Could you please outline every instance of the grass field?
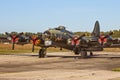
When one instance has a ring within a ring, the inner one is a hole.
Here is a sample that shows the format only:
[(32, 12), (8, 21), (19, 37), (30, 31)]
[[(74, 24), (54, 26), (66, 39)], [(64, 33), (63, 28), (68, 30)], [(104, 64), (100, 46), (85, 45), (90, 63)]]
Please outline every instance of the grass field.
[(120, 72), (120, 68), (115, 68), (113, 69), (111, 70), (113, 71)]
[[(15, 50), (10, 49), (12, 48), (12, 44), (0, 44), (0, 54), (4, 54), (17, 53), (32, 53), (32, 44), (20, 45), (15, 45)], [(105, 48), (104, 51), (115, 52), (120, 52), (120, 48)], [(58, 48), (48, 48), (48, 50), (46, 51), (51, 52), (60, 52), (60, 49)], [(38, 53), (40, 48), (40, 47), (35, 46), (35, 50), (34, 53)], [(69, 50), (64, 49), (61, 51), (65, 52)]]
[[(4, 54), (17, 53), (33, 53), (32, 50), (32, 44), (20, 45), (16, 45), (15, 43), (15, 48), (16, 49), (12, 50), (12, 44), (0, 44), (0, 54)], [(61, 49), (57, 48), (51, 47), (53, 48), (48, 48), (47, 51), (50, 52), (60, 52), (60, 50)], [(38, 53), (40, 48), (41, 47), (35, 46), (35, 48), (34, 53)], [(65, 49), (61, 50), (65, 52), (67, 51), (69, 51)]]

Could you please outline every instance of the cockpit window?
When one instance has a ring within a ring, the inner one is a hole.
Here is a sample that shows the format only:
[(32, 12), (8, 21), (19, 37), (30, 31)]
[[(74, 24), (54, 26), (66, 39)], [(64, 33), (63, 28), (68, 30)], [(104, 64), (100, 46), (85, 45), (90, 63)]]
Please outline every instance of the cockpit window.
[(44, 34), (50, 35), (51, 33), (49, 31), (45, 31)]
[(58, 26), (60, 27), (54, 29), (58, 30), (63, 30), (67, 29), (63, 26)]

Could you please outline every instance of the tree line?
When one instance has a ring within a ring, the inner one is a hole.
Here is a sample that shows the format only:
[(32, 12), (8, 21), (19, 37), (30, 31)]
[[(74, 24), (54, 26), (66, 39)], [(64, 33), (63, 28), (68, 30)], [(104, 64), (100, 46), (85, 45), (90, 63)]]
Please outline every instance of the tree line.
[[(102, 30), (101, 34), (105, 34), (106, 35), (110, 33), (110, 32), (114, 32), (113, 33), (112, 37), (115, 38), (120, 38), (120, 29), (118, 30), (114, 30), (103, 32)], [(30, 35), (41, 35), (43, 33), (39, 32), (35, 33), (29, 32), (24, 32), (23, 36), (24, 34), (25, 36)], [(80, 35), (85, 34), (87, 36), (91, 36), (91, 32), (86, 32), (88, 31), (84, 32), (73, 32), (77, 35)], [(0, 33), (0, 37), (7, 37), (7, 35), (3, 33)], [(18, 34), (18, 32), (12, 32), (9, 34)]]
[[(119, 30), (114, 30), (104, 32), (103, 30), (100, 34), (102, 34), (106, 35), (110, 33), (110, 32), (114, 32), (113, 33), (112, 37), (115, 38), (120, 38), (120, 28)], [(85, 34), (87, 36), (91, 36), (91, 32), (86, 32), (88, 31), (84, 32), (75, 32), (76, 35), (80, 35)]]

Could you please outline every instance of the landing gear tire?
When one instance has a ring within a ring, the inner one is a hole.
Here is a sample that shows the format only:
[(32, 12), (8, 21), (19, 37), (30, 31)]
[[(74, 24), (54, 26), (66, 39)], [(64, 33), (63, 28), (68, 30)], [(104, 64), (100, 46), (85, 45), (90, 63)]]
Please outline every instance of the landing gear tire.
[(90, 52), (90, 56), (93, 56), (93, 52), (91, 50)]
[(46, 55), (46, 49), (40, 49), (39, 52), (39, 58), (44, 58)]
[(79, 52), (75, 51), (77, 52), (74, 52), (75, 55), (79, 55)]
[(79, 51), (78, 48), (74, 48), (74, 50), (73, 50), (75, 55), (79, 55)]
[(87, 51), (81, 51), (81, 56), (82, 58), (86, 58), (87, 56)]

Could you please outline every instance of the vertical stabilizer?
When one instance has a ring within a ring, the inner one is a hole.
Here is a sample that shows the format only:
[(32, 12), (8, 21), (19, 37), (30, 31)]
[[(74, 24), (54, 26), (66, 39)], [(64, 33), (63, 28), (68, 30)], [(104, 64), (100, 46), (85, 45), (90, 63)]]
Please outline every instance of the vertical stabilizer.
[(100, 26), (98, 21), (96, 21), (95, 24), (94, 29), (91, 35), (91, 36), (95, 37), (99, 37), (100, 35)]

